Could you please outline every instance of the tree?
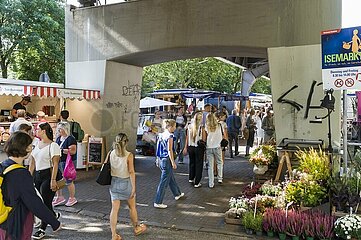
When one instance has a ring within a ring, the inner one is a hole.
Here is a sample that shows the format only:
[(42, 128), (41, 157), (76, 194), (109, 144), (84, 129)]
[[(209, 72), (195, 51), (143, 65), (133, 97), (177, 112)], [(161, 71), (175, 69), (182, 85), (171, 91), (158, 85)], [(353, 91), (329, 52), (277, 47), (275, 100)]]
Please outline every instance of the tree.
[(57, 0), (34, 0), (30, 1), (24, 0), (2, 0), (0, 4), (0, 64), (2, 77), (7, 79), (10, 66), (15, 73), (17, 77), (30, 80), (37, 80), (42, 72), (47, 71), (51, 79), (60, 82), (64, 80), (64, 34), (65, 30), (64, 23), (64, 5), (63, 1)]
[(268, 79), (261, 77), (259, 78), (258, 78), (251, 88), (251, 92), (257, 93), (270, 94), (271, 94), (271, 81)]
[(242, 70), (213, 58), (198, 58), (194, 59), (182, 60), (163, 63), (150, 66), (144, 68), (142, 91), (142, 95), (144, 96), (148, 93), (156, 89), (188, 88), (194, 88), (198, 89), (211, 90), (228, 93), (233, 93), (239, 90), (240, 86)]

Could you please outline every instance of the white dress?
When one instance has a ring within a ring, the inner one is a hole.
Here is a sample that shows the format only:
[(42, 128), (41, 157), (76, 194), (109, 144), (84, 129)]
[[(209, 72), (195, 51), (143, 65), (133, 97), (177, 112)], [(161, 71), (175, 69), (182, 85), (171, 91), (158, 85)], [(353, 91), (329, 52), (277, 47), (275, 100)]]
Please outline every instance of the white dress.
[(257, 128), (256, 135), (258, 139), (263, 139), (264, 137), (264, 132), (262, 128), (261, 129), (262, 124), (262, 120), (261, 118), (257, 116), (256, 119), (256, 126)]

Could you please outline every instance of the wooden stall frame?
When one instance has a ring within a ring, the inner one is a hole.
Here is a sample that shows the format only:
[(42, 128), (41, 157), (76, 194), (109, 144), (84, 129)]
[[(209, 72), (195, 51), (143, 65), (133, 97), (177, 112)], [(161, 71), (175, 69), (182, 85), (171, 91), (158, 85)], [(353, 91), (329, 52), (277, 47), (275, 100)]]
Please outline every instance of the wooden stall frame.
[[(89, 166), (95, 166), (93, 165), (99, 166), (103, 164), (105, 160), (106, 151), (105, 153), (106, 145), (106, 138), (104, 137), (96, 137), (92, 136), (88, 138), (87, 149), (87, 156), (86, 167), (86, 171), (88, 171)], [(100, 162), (95, 162), (89, 161), (90, 157), (90, 145), (93, 144), (102, 144), (101, 149), (101, 158)]]

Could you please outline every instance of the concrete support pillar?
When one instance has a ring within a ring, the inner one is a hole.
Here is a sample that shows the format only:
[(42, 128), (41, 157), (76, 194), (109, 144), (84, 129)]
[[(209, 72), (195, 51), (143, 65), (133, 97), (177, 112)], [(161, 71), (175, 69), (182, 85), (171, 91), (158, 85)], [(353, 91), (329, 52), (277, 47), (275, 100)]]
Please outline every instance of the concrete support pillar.
[[(318, 83), (322, 83), (321, 72), (321, 45), (309, 45), (307, 46), (272, 48), (268, 49), (272, 90), (277, 138), (278, 143), (284, 138), (311, 139), (323, 139), (326, 147), (328, 146), (328, 130), (327, 119), (323, 119), (322, 124), (312, 123), (308, 122), (315, 119), (315, 116), (325, 116), (328, 110), (320, 109), (310, 109), (307, 119), (305, 113), (307, 104), (307, 100), (313, 80), (317, 81), (311, 101), (312, 106), (320, 106), (320, 100), (324, 98), (324, 94), (322, 85), (317, 86)], [(331, 124), (333, 145), (339, 146), (341, 136), (340, 135), (340, 119), (340, 93), (335, 91), (334, 95), (336, 100), (335, 107), (335, 112), (331, 114)], [(287, 94), (284, 98), (298, 103), (303, 106), (299, 111), (294, 107), (286, 103), (279, 103), (277, 99), (294, 86), (299, 86)]]
[(102, 135), (106, 137), (107, 145), (107, 149), (109, 149), (115, 137), (119, 132), (123, 132), (127, 134), (129, 138), (129, 150), (135, 151), (137, 132), (139, 109), (139, 103), (141, 91), (142, 72), (142, 68), (110, 61), (107, 61), (105, 71), (105, 80), (103, 100), (103, 107), (97, 112), (98, 117), (102, 119), (101, 128)]

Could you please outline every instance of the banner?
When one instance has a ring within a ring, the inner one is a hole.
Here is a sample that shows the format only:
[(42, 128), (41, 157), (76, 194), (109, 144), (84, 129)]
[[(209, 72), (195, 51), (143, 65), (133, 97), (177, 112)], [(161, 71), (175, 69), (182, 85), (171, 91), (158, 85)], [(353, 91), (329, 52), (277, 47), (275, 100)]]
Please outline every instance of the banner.
[(24, 95), (24, 86), (12, 85), (0, 85), (0, 95), (4, 95), (2, 94), (9, 95), (20, 95), (18, 96)]
[(83, 90), (69, 89), (58, 89), (58, 95), (63, 98), (77, 98), (82, 99), (83, 97)]
[(321, 38), (322, 50), (322, 71), (323, 89), (345, 90), (350, 89), (361, 89), (361, 41), (360, 39), (361, 27), (353, 27), (351, 28), (339, 29), (324, 31), (323, 30)]

